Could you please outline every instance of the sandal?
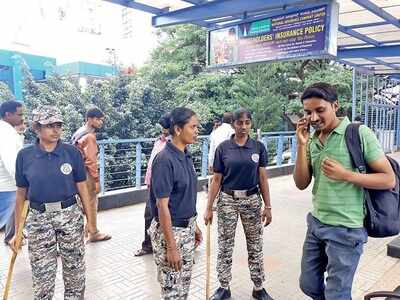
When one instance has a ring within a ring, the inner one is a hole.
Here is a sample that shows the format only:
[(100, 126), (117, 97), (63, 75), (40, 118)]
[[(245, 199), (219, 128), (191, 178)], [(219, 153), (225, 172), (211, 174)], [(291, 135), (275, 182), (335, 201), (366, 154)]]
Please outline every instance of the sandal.
[(145, 255), (151, 254), (154, 252), (151, 250), (149, 250), (141, 248), (134, 252), (134, 256), (137, 257)]
[(90, 234), (89, 237), (88, 242), (95, 243), (95, 242), (106, 241), (111, 239), (111, 235), (106, 234), (98, 232), (94, 234)]

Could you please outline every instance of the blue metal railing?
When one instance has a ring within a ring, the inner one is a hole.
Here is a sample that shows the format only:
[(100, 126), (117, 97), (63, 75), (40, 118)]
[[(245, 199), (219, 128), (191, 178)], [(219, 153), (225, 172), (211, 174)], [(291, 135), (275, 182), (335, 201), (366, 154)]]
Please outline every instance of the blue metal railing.
[[(139, 188), (144, 185), (144, 180), (148, 162), (155, 138), (141, 138), (137, 139), (107, 140), (98, 140), (99, 148), (99, 155), (100, 183), (102, 192), (119, 189), (136, 187)], [(294, 163), (296, 152), (296, 140), (294, 131), (282, 131), (280, 132), (266, 132), (261, 135), (261, 140), (266, 147), (269, 159), (269, 166), (280, 165), (287, 163)], [(198, 142), (190, 147), (195, 168), (198, 175), (204, 177), (208, 175), (208, 158), (209, 136), (200, 136)]]

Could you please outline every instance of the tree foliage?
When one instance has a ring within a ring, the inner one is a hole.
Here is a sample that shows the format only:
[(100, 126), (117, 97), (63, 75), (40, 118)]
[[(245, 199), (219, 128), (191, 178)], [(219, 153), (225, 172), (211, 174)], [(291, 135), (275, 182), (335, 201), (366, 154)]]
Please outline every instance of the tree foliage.
[(3, 82), (0, 81), (0, 103), (2, 103), (2, 102), (15, 99), (14, 95), (13, 95), (8, 86), (8, 85)]

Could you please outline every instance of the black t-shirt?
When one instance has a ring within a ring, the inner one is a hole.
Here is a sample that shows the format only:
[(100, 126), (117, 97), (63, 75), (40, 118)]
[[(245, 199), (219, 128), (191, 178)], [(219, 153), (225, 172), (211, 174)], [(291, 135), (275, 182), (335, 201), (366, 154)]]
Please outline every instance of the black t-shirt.
[(42, 203), (47, 203), (63, 201), (78, 193), (76, 183), (81, 182), (86, 180), (86, 172), (82, 156), (77, 148), (69, 144), (65, 144), (60, 141), (52, 152), (47, 152), (41, 149), (38, 143), (27, 147), (23, 149), (18, 153), (16, 161), (16, 172), (15, 177), (17, 186), (27, 188), (28, 190), (27, 197), (31, 202)]
[(186, 220), (196, 215), (197, 181), (197, 177), (191, 157), (188, 151), (183, 152), (176, 148), (171, 142), (167, 142), (165, 147), (155, 158), (152, 165), (152, 175), (150, 187), (150, 205), (154, 217), (158, 217), (158, 210), (156, 204), (156, 200), (162, 198), (169, 198), (169, 208), (172, 220), (179, 221)]
[(262, 143), (250, 138), (246, 142), (243, 146), (239, 146), (234, 140), (234, 135), (232, 138), (223, 142), (217, 147), (213, 166), (214, 172), (217, 173), (223, 174), (222, 185), (222, 189), (239, 190), (248, 190), (258, 185), (259, 182), (258, 167), (266, 167), (268, 163), (267, 153), (265, 147)]

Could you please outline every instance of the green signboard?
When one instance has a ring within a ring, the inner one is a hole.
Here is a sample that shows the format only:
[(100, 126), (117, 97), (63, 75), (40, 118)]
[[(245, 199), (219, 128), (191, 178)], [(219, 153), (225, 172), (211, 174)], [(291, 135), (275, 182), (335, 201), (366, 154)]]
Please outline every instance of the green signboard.
[(253, 36), (265, 33), (265, 32), (269, 32), (271, 28), (271, 19), (263, 19), (265, 20), (256, 21), (251, 23), (250, 29), (248, 34), (249, 36)]

